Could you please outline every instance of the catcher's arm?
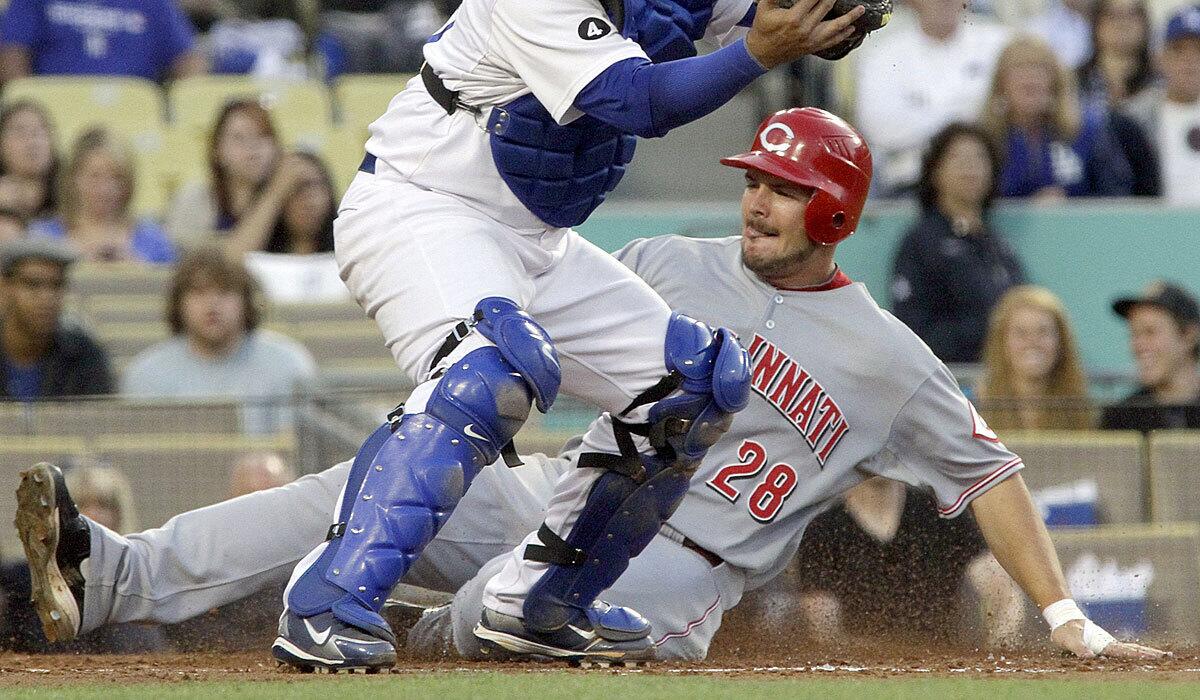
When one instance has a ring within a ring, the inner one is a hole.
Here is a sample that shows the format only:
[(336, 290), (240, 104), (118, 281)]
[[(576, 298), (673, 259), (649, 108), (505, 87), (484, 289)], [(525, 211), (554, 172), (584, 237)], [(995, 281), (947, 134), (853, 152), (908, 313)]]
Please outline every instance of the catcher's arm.
[(970, 506), (978, 525), (996, 559), (1043, 613), (1051, 627), (1051, 640), (1060, 647), (1085, 658), (1100, 655), (1114, 657), (1149, 659), (1164, 656), (1166, 652), (1141, 645), (1116, 641), (1108, 633), (1084, 617), (1070, 597), (1057, 556), (1046, 530), (1020, 474), (1014, 474), (974, 500)]

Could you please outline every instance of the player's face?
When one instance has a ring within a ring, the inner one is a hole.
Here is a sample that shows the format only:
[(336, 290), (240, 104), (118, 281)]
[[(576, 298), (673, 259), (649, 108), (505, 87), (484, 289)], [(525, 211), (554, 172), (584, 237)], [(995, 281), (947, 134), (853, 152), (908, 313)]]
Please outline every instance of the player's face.
[(257, 121), (246, 114), (234, 111), (227, 119), (218, 142), (218, 158), (229, 177), (237, 181), (252, 184), (260, 183), (269, 176), (278, 156), (278, 147), (269, 135), (263, 131)]
[(39, 178), (50, 169), (53, 157), (52, 140), (49, 127), (39, 113), (31, 109), (22, 109), (10, 115), (0, 136), (0, 157), (7, 172), (28, 177)]
[(185, 334), (192, 340), (207, 348), (218, 349), (228, 348), (243, 334), (245, 318), (242, 297), (237, 290), (223, 288), (213, 284), (198, 284), (183, 294), (181, 302), (181, 313)]
[(1185, 102), (1194, 102), (1200, 99), (1200, 37), (1188, 37), (1175, 40), (1164, 46), (1161, 57), (1161, 65), (1167, 91), (1173, 100)]
[(1058, 360), (1060, 349), (1060, 339), (1054, 317), (1049, 313), (1040, 309), (1028, 307), (1018, 309), (1012, 314), (1005, 335), (1005, 346), (1010, 366), (1015, 374), (1028, 381), (1046, 381)]
[(954, 139), (945, 150), (934, 176), (936, 189), (941, 198), (952, 200), (957, 203), (974, 207), (981, 207), (992, 188), (992, 167), (989, 153), (986, 146), (976, 138), (964, 135)]
[(48, 339), (57, 327), (63, 306), (66, 285), (65, 270), (57, 263), (39, 260), (28, 260), (17, 265), (10, 276), (3, 280), (4, 318), (31, 339)]
[(743, 225), (741, 243), (743, 261), (747, 268), (762, 276), (778, 276), (803, 262), (816, 247), (807, 237), (804, 220), (805, 211), (812, 195), (813, 190), (764, 173), (748, 170), (746, 174), (746, 185), (742, 199)]
[(1003, 92), (1008, 101), (1011, 119), (1019, 123), (1039, 121), (1050, 114), (1053, 101), (1053, 77), (1050, 68), (1037, 61), (1026, 61), (1013, 64), (1005, 73), (1003, 81)]
[(1153, 387), (1163, 386), (1170, 382), (1178, 371), (1187, 369), (1194, 362), (1191, 353), (1199, 331), (1193, 326), (1181, 328), (1174, 317), (1164, 309), (1153, 305), (1140, 305), (1132, 308), (1127, 316), (1131, 337), (1131, 344), (1138, 372), (1139, 380), (1144, 386)]

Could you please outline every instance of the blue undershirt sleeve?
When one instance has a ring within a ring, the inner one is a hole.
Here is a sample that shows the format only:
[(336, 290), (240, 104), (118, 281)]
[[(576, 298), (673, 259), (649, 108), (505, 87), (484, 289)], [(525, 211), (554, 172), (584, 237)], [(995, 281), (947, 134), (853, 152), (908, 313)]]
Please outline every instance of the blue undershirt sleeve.
[(742, 39), (710, 54), (656, 64), (642, 58), (631, 58), (613, 64), (589, 83), (575, 98), (574, 106), (583, 112), (625, 132), (642, 137), (661, 137), (672, 129), (705, 116), (724, 104), (766, 71), (749, 53)]

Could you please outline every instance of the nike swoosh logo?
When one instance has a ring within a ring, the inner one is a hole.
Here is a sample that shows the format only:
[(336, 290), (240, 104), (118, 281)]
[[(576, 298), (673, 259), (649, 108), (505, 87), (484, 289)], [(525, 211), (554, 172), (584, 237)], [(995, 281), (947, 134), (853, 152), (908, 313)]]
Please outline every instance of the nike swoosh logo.
[(316, 645), (321, 646), (325, 644), (328, 640), (332, 630), (332, 625), (319, 633), (312, 625), (308, 619), (304, 619), (303, 622)]
[(583, 638), (588, 641), (595, 639), (597, 635), (594, 631), (586, 631), (569, 624), (568, 623), (567, 627), (574, 632)]
[(469, 437), (480, 440), (488, 440), (485, 436), (481, 435), (474, 430), (474, 423), (468, 424), (463, 428), (463, 433)]

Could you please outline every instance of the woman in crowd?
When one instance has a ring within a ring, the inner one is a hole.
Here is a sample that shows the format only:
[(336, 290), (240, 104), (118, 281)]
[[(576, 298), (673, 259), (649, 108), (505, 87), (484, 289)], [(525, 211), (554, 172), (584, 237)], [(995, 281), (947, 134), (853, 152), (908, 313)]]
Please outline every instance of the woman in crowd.
[(182, 187), (169, 209), (166, 219), (167, 230), (177, 245), (193, 248), (215, 240), (236, 238), (238, 223), (256, 209), (282, 155), (282, 148), (268, 111), (254, 100), (242, 99), (229, 102), (220, 112), (210, 136), (208, 147), (209, 181), (205, 183), (189, 183)]
[(150, 219), (136, 219), (129, 210), (136, 185), (134, 160), (127, 146), (101, 127), (85, 132), (77, 141), (60, 183), (60, 216), (34, 222), (30, 227), (30, 235), (46, 235), (68, 240), (80, 253), (84, 259), (96, 261), (113, 261), (128, 260), (161, 264), (175, 262), (175, 250), (161, 227)]
[(1001, 53), (982, 117), (984, 126), (1001, 148), (1003, 165), (1000, 180), (1000, 194), (1005, 196), (1052, 200), (1078, 196), (1129, 196), (1132, 191), (1132, 177), (1129, 164), (1115, 139), (1103, 110), (1081, 108), (1074, 79), (1061, 65), (1050, 47), (1042, 40), (1029, 36), (1015, 39)]
[(1153, 144), (1135, 120), (1123, 110), (1125, 105), (1153, 86), (1156, 78), (1150, 46), (1152, 32), (1150, 18), (1144, 0), (1097, 0), (1092, 9), (1092, 53), (1078, 72), (1081, 96), (1085, 105), (1107, 112), (1111, 130), (1130, 166), (1133, 179), (1131, 191), (1134, 196), (1157, 196), (1162, 193), (1157, 155)]
[(322, 301), (340, 301), (348, 299), (348, 293), (340, 278), (333, 254), (333, 222), (337, 205), (332, 177), (320, 157), (307, 153), (293, 153), (284, 158), (275, 177), (262, 196), (263, 205), (238, 225), (243, 235), (227, 244), (237, 252), (246, 252), (246, 263), (260, 281), (268, 298), (275, 302)]
[(1001, 299), (991, 318), (983, 354), (984, 373), (977, 395), (977, 404), (991, 427), (998, 430), (1029, 429), (1085, 429), (1093, 426), (1094, 412), (1089, 399), (1087, 383), (1066, 309), (1058, 297), (1045, 288), (1029, 285), (1013, 288)]
[(14, 212), (27, 219), (53, 216), (56, 204), (55, 182), (59, 166), (52, 127), (48, 114), (42, 106), (30, 100), (16, 100), (5, 106), (0, 112), (0, 207)]
[(944, 128), (934, 137), (923, 161), (918, 193), (921, 215), (902, 240), (894, 263), (892, 285), (893, 309), (898, 318), (910, 326), (944, 362), (972, 362), (978, 359), (990, 310), (1008, 288), (1022, 281), (1025, 275), (1015, 254), (990, 223), (989, 212), (994, 201), (999, 172), (999, 157), (986, 132), (974, 125), (955, 123)]

